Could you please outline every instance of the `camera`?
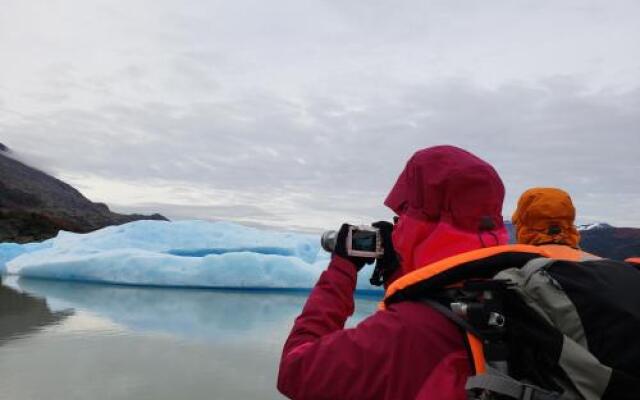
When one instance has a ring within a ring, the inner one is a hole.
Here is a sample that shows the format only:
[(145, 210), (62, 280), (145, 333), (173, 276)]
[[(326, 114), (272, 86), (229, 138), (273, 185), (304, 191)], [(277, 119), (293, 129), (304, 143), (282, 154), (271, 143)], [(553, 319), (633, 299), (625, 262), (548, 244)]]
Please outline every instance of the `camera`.
[[(379, 229), (369, 226), (364, 225), (362, 226), (350, 226), (347, 237), (345, 246), (348, 256), (368, 258), (380, 258), (384, 253), (382, 238)], [(324, 250), (328, 252), (333, 252), (336, 246), (338, 232), (334, 230), (330, 230), (323, 233), (321, 237), (321, 244)]]

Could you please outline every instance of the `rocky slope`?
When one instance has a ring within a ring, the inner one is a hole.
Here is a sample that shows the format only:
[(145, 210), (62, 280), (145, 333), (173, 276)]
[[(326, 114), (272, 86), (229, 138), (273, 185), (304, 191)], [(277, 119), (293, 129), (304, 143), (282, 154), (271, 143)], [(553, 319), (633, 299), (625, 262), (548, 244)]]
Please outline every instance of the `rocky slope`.
[(11, 157), (10, 150), (0, 142), (0, 242), (13, 242), (22, 243), (44, 240), (53, 237), (61, 230), (76, 232), (87, 232), (111, 225), (116, 225), (142, 219), (167, 220), (162, 215), (156, 214), (150, 216), (138, 215), (125, 215), (112, 212), (105, 204), (92, 202), (71, 186), (39, 170), (29, 166)]
[(584, 250), (604, 257), (621, 260), (631, 257), (640, 257), (640, 229), (634, 228), (625, 228), (615, 227), (601, 223), (599, 226), (593, 228), (580, 231), (581, 235), (581, 246)]
[[(597, 224), (578, 226), (581, 237), (580, 245), (583, 250), (604, 257), (619, 260), (623, 260), (630, 257), (640, 257), (640, 229), (636, 228), (626, 228), (616, 227), (606, 224), (601, 223)], [(513, 226), (510, 222), (505, 222), (506, 226), (509, 231), (512, 242), (515, 242), (515, 232)]]

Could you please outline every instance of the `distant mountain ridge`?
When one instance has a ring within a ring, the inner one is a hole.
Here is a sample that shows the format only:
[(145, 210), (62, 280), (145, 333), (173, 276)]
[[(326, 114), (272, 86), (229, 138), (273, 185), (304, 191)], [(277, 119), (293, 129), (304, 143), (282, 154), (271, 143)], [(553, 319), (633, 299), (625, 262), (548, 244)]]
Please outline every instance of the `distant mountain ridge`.
[(135, 214), (127, 215), (112, 212), (105, 204), (92, 202), (71, 186), (35, 168), (29, 166), (9, 156), (10, 150), (0, 142), (0, 242), (13, 242), (22, 243), (44, 240), (53, 237), (61, 230), (76, 232), (88, 232), (111, 225), (117, 225), (141, 219), (168, 220), (158, 213), (148, 216)]
[[(585, 251), (602, 257), (620, 260), (632, 257), (640, 257), (640, 228), (634, 228), (615, 227), (605, 223), (594, 223), (596, 224), (581, 225), (577, 226), (581, 236), (580, 247)], [(505, 225), (510, 235), (511, 241), (515, 243), (515, 229), (511, 222), (505, 220)]]
[(580, 230), (581, 238), (580, 246), (586, 251), (603, 257), (621, 260), (632, 257), (640, 257), (640, 229), (634, 228), (615, 227), (605, 224), (600, 225), (589, 229)]

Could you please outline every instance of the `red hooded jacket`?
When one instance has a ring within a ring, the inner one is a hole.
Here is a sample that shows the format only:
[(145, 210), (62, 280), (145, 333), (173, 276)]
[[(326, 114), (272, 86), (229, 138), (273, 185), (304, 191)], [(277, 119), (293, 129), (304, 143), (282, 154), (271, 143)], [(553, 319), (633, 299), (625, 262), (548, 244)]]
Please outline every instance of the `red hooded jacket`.
[[(394, 304), (370, 316), (352, 329), (344, 329), (345, 320), (354, 312), (354, 292), (357, 278), (354, 266), (347, 260), (335, 256), (313, 289), (284, 346), (278, 378), (278, 390), (292, 399), (466, 399), (464, 387), (470, 368), (461, 333), (456, 326), (436, 311), (421, 303), (407, 302)], [(393, 241), (402, 263), (396, 278), (415, 269), (454, 255), (487, 246), (506, 244), (508, 239), (501, 215), (504, 188), (498, 175), (490, 165), (466, 151), (450, 146), (439, 146), (418, 151), (409, 161), (385, 202), (400, 218), (393, 231)]]

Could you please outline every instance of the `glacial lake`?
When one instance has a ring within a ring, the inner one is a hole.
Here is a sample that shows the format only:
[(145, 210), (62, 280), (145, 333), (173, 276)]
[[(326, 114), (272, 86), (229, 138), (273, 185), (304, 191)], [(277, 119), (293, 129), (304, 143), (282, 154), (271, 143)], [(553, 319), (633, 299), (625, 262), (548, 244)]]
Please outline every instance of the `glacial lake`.
[[(295, 318), (300, 312), (308, 294), (267, 291), (252, 292), (190, 289), (131, 287), (5, 277), (0, 288), (0, 399), (14, 400), (101, 399), (282, 399), (275, 387), (278, 363), (282, 346)], [(378, 298), (368, 296), (356, 298), (356, 313), (347, 323), (351, 326), (376, 310)]]

